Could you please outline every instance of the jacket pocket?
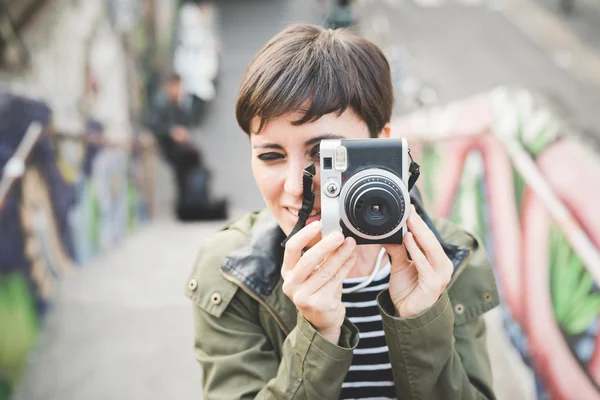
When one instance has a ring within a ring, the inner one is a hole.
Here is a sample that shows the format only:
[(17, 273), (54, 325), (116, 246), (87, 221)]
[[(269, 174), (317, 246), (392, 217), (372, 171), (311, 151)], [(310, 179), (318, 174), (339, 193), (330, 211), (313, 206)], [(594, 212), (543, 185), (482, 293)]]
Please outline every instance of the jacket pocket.
[(219, 236), (224, 235), (221, 233), (216, 235), (217, 240), (213, 239), (206, 242), (202, 247), (195, 262), (186, 284), (184, 291), (185, 295), (192, 300), (193, 303), (207, 312), (216, 317), (220, 317), (223, 313), (233, 298), (238, 289), (235, 284), (225, 279), (221, 272), (220, 266), (224, 260), (226, 252), (213, 250), (220, 243)]
[(462, 233), (470, 236), (472, 241), (470, 247), (473, 251), (472, 256), (463, 271), (450, 288), (448, 292), (455, 316), (454, 325), (462, 325), (478, 317), (497, 306), (500, 302), (494, 274), (493, 268), (487, 253), (477, 238), (465, 232)]
[(438, 221), (442, 237), (447, 242), (470, 249), (472, 253), (470, 258), (460, 270), (448, 291), (449, 297), (455, 317), (455, 325), (462, 325), (478, 317), (497, 306), (500, 302), (492, 263), (482, 242), (476, 235), (469, 232), (446, 220)]

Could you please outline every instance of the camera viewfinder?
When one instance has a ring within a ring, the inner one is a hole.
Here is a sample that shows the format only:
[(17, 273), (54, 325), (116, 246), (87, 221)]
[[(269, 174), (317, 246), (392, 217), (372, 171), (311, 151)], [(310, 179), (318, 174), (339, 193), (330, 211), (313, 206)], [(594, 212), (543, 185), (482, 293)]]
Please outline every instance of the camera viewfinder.
[(324, 157), (323, 161), (324, 163), (323, 167), (325, 171), (326, 170), (331, 170), (332, 168), (332, 158), (330, 157)]

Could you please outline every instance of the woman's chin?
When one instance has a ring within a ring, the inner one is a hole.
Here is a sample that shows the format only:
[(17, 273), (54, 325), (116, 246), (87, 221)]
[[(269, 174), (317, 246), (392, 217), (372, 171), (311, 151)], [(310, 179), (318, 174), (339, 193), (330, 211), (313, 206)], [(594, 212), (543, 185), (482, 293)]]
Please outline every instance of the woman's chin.
[[(291, 213), (288, 209), (284, 209), (283, 213), (279, 215), (278, 221), (280, 226), (287, 236), (292, 232), (295, 226), (298, 221), (298, 216)], [(321, 219), (321, 214), (317, 212), (317, 214), (309, 217), (304, 225), (306, 226)], [(318, 234), (318, 236), (311, 240), (306, 247), (309, 248), (313, 246), (321, 240), (321, 234)]]

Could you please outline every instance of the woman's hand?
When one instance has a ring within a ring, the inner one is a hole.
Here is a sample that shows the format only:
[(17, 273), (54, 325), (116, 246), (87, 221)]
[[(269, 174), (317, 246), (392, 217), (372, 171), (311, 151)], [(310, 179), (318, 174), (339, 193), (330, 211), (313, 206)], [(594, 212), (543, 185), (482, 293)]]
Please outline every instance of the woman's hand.
[(356, 242), (353, 238), (344, 239), (343, 233), (337, 232), (327, 236), (303, 254), (302, 252), (309, 242), (321, 232), (321, 225), (318, 221), (310, 224), (301, 230), (286, 243), (283, 265), (281, 271), (284, 282), (282, 290), (294, 303), (305, 319), (310, 322), (323, 337), (334, 344), (338, 343), (340, 334), (346, 311), (341, 299), (342, 280), (346, 277), (352, 268), (356, 259)]
[[(400, 317), (413, 317), (419, 315), (433, 305), (439, 298), (450, 281), (453, 270), (453, 264), (446, 255), (437, 239), (433, 233), (411, 205), (411, 209), (407, 224), (409, 232), (405, 234), (402, 245), (384, 245), (392, 260), (389, 288), (390, 297)], [(407, 252), (413, 260), (408, 259)]]

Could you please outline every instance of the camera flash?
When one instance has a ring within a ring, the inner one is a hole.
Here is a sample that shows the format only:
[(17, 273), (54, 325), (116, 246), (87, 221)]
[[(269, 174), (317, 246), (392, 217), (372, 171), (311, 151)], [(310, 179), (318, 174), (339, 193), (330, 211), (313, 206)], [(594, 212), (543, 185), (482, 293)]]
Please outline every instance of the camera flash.
[(335, 157), (335, 162), (334, 166), (336, 170), (341, 171), (345, 171), (347, 168), (347, 151), (345, 147), (341, 146), (340, 146), (335, 149), (334, 159)]

